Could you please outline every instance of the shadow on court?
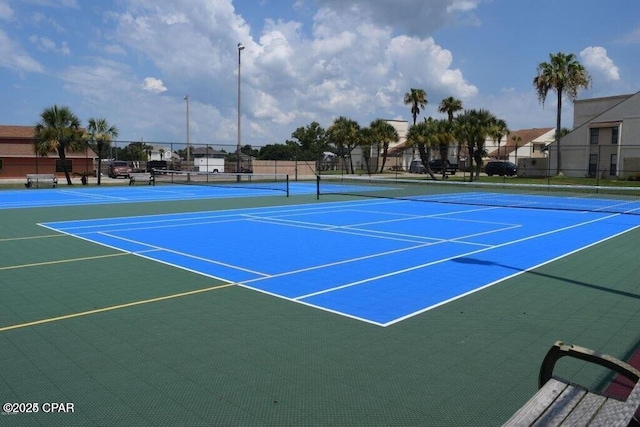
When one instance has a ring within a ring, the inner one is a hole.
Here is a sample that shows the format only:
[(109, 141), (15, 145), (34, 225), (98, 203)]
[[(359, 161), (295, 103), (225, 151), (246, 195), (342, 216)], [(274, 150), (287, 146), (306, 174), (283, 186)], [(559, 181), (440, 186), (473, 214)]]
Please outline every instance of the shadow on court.
[(560, 276), (556, 276), (531, 270), (525, 270), (515, 267), (491, 261), (482, 260), (471, 257), (463, 257), (459, 258), (456, 258), (451, 261), (463, 264), (473, 264), (485, 266), (493, 266), (508, 269), (519, 272), (525, 272), (529, 274), (546, 278), (556, 280), (581, 286), (605, 292), (607, 292), (630, 298), (640, 299), (640, 295), (624, 291), (609, 288), (602, 286), (579, 281)]

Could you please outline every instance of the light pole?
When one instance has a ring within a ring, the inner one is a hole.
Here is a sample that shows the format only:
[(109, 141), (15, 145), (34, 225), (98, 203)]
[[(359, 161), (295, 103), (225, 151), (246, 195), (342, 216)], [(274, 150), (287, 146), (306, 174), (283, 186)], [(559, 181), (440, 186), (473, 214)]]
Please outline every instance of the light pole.
[(184, 100), (186, 101), (186, 162), (187, 170), (189, 170), (190, 158), (190, 132), (189, 109), (189, 96), (188, 94), (184, 96)]
[[(237, 148), (236, 173), (240, 174), (241, 169), (241, 107), (241, 52), (244, 48), (243, 43), (238, 43), (237, 47), (238, 49), (238, 73), (237, 96)], [(240, 175), (237, 176), (237, 181), (240, 181)]]

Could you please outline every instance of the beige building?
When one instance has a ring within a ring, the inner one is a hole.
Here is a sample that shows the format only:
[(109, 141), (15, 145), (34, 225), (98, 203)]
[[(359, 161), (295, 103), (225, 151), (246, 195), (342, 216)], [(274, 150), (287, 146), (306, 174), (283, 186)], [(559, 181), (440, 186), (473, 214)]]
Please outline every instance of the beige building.
[[(640, 172), (640, 92), (634, 94), (579, 100), (575, 101), (573, 130), (561, 140), (562, 173), (568, 176), (579, 177), (587, 176), (608, 179), (625, 179)], [(549, 147), (551, 173), (557, 173), (557, 144), (553, 143)]]

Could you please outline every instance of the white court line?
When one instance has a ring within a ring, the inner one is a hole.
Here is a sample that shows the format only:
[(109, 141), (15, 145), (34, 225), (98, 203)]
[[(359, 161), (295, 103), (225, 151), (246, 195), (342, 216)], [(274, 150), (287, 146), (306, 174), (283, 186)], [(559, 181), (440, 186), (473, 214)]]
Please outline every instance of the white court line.
[(243, 282), (244, 284), (256, 282), (274, 278), (283, 277), (316, 270), (322, 269), (339, 265), (342, 265), (369, 259), (386, 256), (393, 254), (410, 251), (448, 242), (445, 240), (433, 242), (421, 243), (419, 245), (371, 254), (345, 260), (338, 261), (290, 271), (271, 275), (264, 278), (251, 279)]
[[(207, 221), (194, 223), (192, 222), (187, 223), (183, 221), (183, 222), (178, 224), (156, 225), (152, 225), (144, 227), (129, 227), (105, 230), (95, 230), (83, 231), (77, 233), (79, 234), (90, 234), (107, 232), (122, 232), (131, 231), (148, 230), (163, 229), (181, 227), (185, 227), (197, 225), (219, 224), (223, 223), (236, 222), (243, 221), (243, 218), (237, 218), (230, 219), (224, 219)], [(107, 228), (105, 225), (100, 228)], [(113, 224), (116, 225), (121, 225), (119, 224)]]
[[(369, 231), (365, 232), (361, 232), (351, 231), (345, 228), (318, 226), (295, 224), (286, 224), (279, 221), (273, 221), (269, 219), (247, 219), (247, 221), (256, 222), (275, 225), (279, 225), (294, 228), (300, 228), (331, 232), (343, 234), (353, 235), (366, 237), (380, 239), (399, 241), (411, 243), (422, 243), (429, 237), (422, 237), (419, 241), (406, 239), (400, 236), (395, 238), (370, 233)], [(442, 239), (432, 238), (432, 240), (440, 240)]]
[(602, 239), (559, 256), (510, 275), (499, 279), (495, 281), (443, 301), (412, 313), (406, 315), (381, 325), (384, 327), (389, 326), (428, 311), (477, 292), (509, 279), (551, 263), (591, 247), (639, 228), (640, 226), (635, 226), (631, 228)]
[(564, 231), (608, 219), (620, 215), (616, 214), (605, 217), (580, 223), (565, 227), (526, 237), (465, 253), (422, 264), (393, 272), (353, 282), (316, 292), (296, 297), (296, 299), (302, 299), (324, 294), (370, 282), (416, 270), (451, 260), (468, 256), (507, 246), (525, 241), (530, 240)]
[[(221, 266), (235, 270), (241, 271), (265, 277), (269, 277), (268, 274), (222, 262), (185, 253), (146, 243), (140, 242), (135, 240), (100, 232), (99, 234), (127, 242), (149, 247), (159, 251), (166, 252), (201, 261), (212, 264)], [(136, 254), (139, 252), (133, 251), (130, 253)]]
[(79, 196), (93, 199), (102, 200), (130, 200), (129, 198), (112, 196), (95, 194), (87, 192), (72, 190), (59, 190), (60, 193), (73, 195), (74, 196)]

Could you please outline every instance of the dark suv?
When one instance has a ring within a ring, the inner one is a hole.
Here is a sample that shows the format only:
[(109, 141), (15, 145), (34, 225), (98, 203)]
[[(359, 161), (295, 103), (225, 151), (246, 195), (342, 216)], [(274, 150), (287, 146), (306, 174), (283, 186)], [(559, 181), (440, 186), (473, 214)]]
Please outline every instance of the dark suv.
[[(443, 173), (442, 159), (433, 159), (429, 161), (429, 166), (431, 170), (435, 173)], [(445, 172), (454, 174), (457, 172), (458, 166), (457, 164), (450, 164), (449, 160), (445, 160)]]
[(495, 175), (504, 176), (513, 176), (517, 174), (517, 168), (515, 164), (511, 162), (492, 161), (485, 164), (485, 173), (489, 176)]

